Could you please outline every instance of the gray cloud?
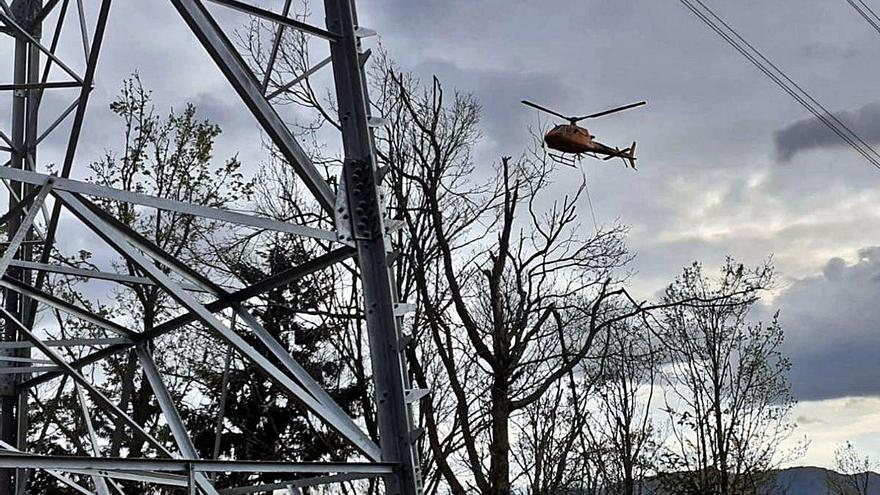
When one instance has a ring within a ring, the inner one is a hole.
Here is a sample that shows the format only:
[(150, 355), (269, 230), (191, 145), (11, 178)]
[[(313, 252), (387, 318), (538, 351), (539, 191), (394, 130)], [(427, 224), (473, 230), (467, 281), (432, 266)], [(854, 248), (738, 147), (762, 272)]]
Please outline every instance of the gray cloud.
[[(777, 131), (774, 137), (775, 146), (779, 157), (782, 161), (789, 161), (797, 154), (801, 152), (815, 149), (844, 147), (846, 143), (817, 118), (807, 118), (795, 122)], [(835, 114), (838, 119), (845, 124), (869, 144), (880, 143), (880, 103), (871, 103), (853, 111), (842, 111)]]
[[(871, 188), (877, 173), (848, 149), (832, 158), (823, 153), (800, 153), (809, 142), (836, 147), (836, 136), (811, 121), (803, 128), (815, 136), (787, 142), (798, 164), (798, 176), (775, 164), (773, 132), (804, 117), (804, 110), (765, 79), (675, 1), (635, 0), (623, 2), (548, 0), (414, 2), (403, 0), (364, 0), (358, 4), (363, 25), (379, 30), (383, 44), (402, 67), (426, 76), (437, 73), (449, 89), (473, 92), (483, 101), (485, 145), (490, 156), (516, 152), (529, 138), (527, 126), (535, 122), (535, 114), (516, 103), (526, 97), (575, 114), (644, 98), (649, 107), (590, 123), (591, 131), (610, 144), (639, 140), (640, 172), (623, 171), (620, 166), (584, 161), (600, 223), (616, 219), (633, 226), (630, 245), (638, 254), (636, 283), (646, 296), (669, 281), (687, 263), (697, 258), (714, 267), (726, 253), (753, 264), (772, 252), (783, 275), (798, 278), (774, 303), (782, 310), (795, 390), (801, 399), (880, 393), (872, 379), (880, 372), (877, 291), (880, 256), (870, 250), (855, 264), (832, 260), (821, 275), (804, 279), (831, 256), (849, 256), (880, 234)], [(136, 68), (155, 93), (157, 108), (163, 111), (192, 100), (225, 130), (218, 141), (218, 159), (237, 152), (247, 164), (261, 160), (260, 135), (245, 108), (168, 2), (117, 2), (114, 6), (79, 158), (86, 163), (106, 148), (119, 147), (117, 124), (106, 109), (121, 80)], [(715, 9), (798, 81), (831, 108), (859, 108), (872, 99), (880, 69), (874, 62), (879, 44), (875, 33), (843, 3), (817, 0), (782, 0), (769, 2), (712, 2)], [(575, 171), (559, 170), (547, 195), (569, 193)], [(224, 27), (234, 28), (246, 19), (212, 5)], [(321, 2), (313, 2), (315, 24), (322, 24)], [(258, 0), (265, 7), (278, 8), (278, 1)], [(867, 135), (864, 123), (856, 119), (853, 126)]]
[(785, 349), (792, 360), (791, 380), (795, 394), (801, 401), (852, 396), (868, 396), (880, 394), (880, 383), (876, 378), (880, 373), (880, 333), (877, 323), (880, 319), (880, 256), (880, 246), (861, 249), (857, 263), (849, 264), (840, 258), (831, 258), (825, 265), (820, 275), (794, 282), (773, 304), (783, 309), (780, 316), (786, 335)]
[(529, 146), (531, 137), (528, 132), (529, 126), (539, 123), (535, 115), (540, 115), (543, 123), (547, 124), (545, 116), (520, 104), (521, 99), (537, 99), (549, 105), (558, 107), (563, 111), (569, 111), (561, 104), (559, 96), (569, 94), (574, 89), (565, 83), (547, 74), (500, 69), (464, 69), (446, 61), (430, 59), (422, 62), (412, 70), (425, 81), (436, 74), (444, 86), (447, 101), (451, 101), (453, 90), (471, 94), (480, 102), (482, 116), (481, 129), (488, 139), (489, 151), (495, 160), (499, 154), (515, 155)]
[[(621, 2), (547, 0), (414, 2), (401, 0), (360, 1), (361, 21), (380, 32), (383, 44), (401, 65), (426, 77), (437, 72), (448, 88), (474, 93), (483, 103), (485, 145), (491, 158), (503, 153), (514, 154), (529, 141), (527, 126), (536, 122), (535, 113), (517, 104), (525, 96), (566, 112), (583, 113), (645, 97), (649, 107), (589, 123), (592, 131), (609, 145), (639, 140), (640, 172), (624, 171), (618, 164), (584, 161), (600, 224), (616, 219), (633, 226), (630, 242), (635, 253), (640, 291), (649, 293), (670, 280), (689, 260), (700, 259), (713, 266), (727, 254), (755, 263), (773, 251), (784, 275), (801, 278), (833, 255), (848, 256), (880, 232), (869, 191), (877, 176), (856, 154), (846, 149), (831, 161), (823, 154), (797, 154), (811, 146), (836, 147), (839, 139), (813, 120), (798, 121), (805, 113), (675, 2), (644, 0)], [(76, 177), (105, 149), (119, 149), (119, 123), (106, 108), (124, 78), (137, 69), (154, 94), (159, 112), (194, 101), (202, 114), (223, 126), (216, 155), (220, 160), (237, 153), (248, 166), (265, 158), (254, 120), (168, 2), (115, 2), (78, 157)], [(778, 2), (718, 3), (713, 6), (748, 38), (831, 108), (861, 108), (874, 92), (871, 81), (880, 76), (875, 62), (877, 35), (843, 4), (813, 0), (783, 0)], [(855, 265), (832, 261), (821, 276), (796, 282), (779, 300), (795, 365), (793, 379), (802, 398), (873, 392), (868, 378), (835, 389), (835, 380), (873, 376), (878, 367), (868, 360), (878, 347), (868, 315), (876, 316), (869, 300), (846, 294), (844, 279), (869, 293), (875, 285), (856, 276), (880, 265), (872, 254)], [(880, 128), (872, 124), (880, 108), (871, 105), (848, 115), (859, 133), (880, 140)], [(778, 132), (791, 158), (797, 155), (799, 176), (774, 165), (774, 132), (788, 122), (796, 122)], [(40, 151), (41, 164), (57, 161), (66, 143), (63, 126), (56, 139), (47, 141)], [(575, 171), (559, 170), (547, 195), (569, 193)], [(212, 5), (222, 25), (232, 30), (246, 22), (246, 17)], [(72, 29), (62, 54), (66, 60), (82, 56), (76, 31)], [(850, 373), (831, 373), (850, 362), (866, 367)], [(69, 101), (59, 95), (46, 105), (59, 109)], [(323, 24), (319, 2), (313, 2), (315, 24)], [(277, 8), (279, 2), (259, 1), (264, 7)], [(828, 376), (811, 376), (824, 365)], [(862, 352), (858, 361), (842, 359)], [(833, 334), (834, 346), (821, 340)]]

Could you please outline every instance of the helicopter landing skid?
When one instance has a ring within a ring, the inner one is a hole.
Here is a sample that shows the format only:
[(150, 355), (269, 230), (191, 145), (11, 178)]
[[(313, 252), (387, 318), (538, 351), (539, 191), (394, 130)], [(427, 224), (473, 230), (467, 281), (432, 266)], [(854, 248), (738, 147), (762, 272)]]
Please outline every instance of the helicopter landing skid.
[(548, 156), (555, 162), (564, 165), (575, 168), (577, 163), (579, 159), (579, 155), (575, 155), (564, 153), (552, 153), (548, 152)]

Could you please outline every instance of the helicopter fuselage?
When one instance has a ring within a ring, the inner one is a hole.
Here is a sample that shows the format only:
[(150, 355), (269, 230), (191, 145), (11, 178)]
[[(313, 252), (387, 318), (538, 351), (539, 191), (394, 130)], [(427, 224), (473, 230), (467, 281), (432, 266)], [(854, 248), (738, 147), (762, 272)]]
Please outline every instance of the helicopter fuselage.
[(597, 146), (597, 142), (593, 141), (593, 137), (586, 128), (570, 124), (564, 124), (556, 126), (545, 134), (544, 138), (545, 142), (549, 148), (565, 153), (573, 153), (575, 154), (602, 151), (601, 146)]
[(588, 129), (572, 124), (564, 124), (556, 126), (545, 134), (544, 139), (548, 148), (562, 153), (563, 156), (552, 157), (556, 160), (568, 164), (571, 159), (565, 159), (563, 155), (570, 154), (579, 157), (584, 153), (598, 158), (598, 155), (604, 155), (606, 160), (616, 157), (624, 159), (624, 163), (635, 169), (635, 141), (630, 147), (625, 149), (613, 148), (594, 140), (594, 136), (589, 133)]

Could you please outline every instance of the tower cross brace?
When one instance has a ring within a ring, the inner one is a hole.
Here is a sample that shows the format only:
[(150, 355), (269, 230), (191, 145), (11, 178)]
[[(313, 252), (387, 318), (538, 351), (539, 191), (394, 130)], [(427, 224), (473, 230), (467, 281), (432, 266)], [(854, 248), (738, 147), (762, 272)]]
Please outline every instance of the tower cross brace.
[[(238, 0), (169, 0), (274, 145), (332, 221), (332, 231), (294, 225), (261, 217), (107, 188), (71, 179), (111, 8), (111, 0), (0, 0), (0, 36), (14, 44), (13, 80), (0, 82), (0, 91), (12, 96), (11, 121), (0, 123), (0, 151), (10, 157), (0, 168), (0, 178), (8, 191), (8, 207), (0, 220), (7, 230), (6, 250), (0, 259), (3, 328), (0, 355), (5, 372), (0, 375), (0, 495), (25, 495), (30, 474), (41, 469), (75, 493), (117, 494), (120, 479), (188, 488), (189, 493), (216, 494), (213, 472), (273, 473), (300, 478), (266, 485), (237, 487), (225, 493), (256, 493), (373, 478), (381, 478), (387, 495), (416, 495), (423, 491), (410, 401), (425, 394), (410, 390), (399, 308), (411, 306), (399, 301), (388, 257), (391, 251), (372, 134), (368, 90), (363, 65), (370, 54), (362, 49), (361, 38), (372, 31), (359, 26), (354, 0), (324, 0), (326, 26), (313, 26), (290, 16), (291, 0), (284, 0), (276, 11)], [(330, 463), (199, 459), (180, 414), (147, 345), (153, 339), (193, 322), (201, 323), (359, 451), (362, 461)], [(374, 384), (379, 439), (374, 442), (241, 304), (248, 299), (352, 257), (357, 259)], [(90, 198), (102, 198), (331, 241), (339, 245), (313, 260), (234, 292), (227, 291), (102, 210)], [(295, 29), (328, 42), (331, 56), (299, 77), (305, 78), (328, 64), (332, 70), (345, 161), (335, 189), (318, 170), (272, 104), (268, 84), (283, 29)], [(187, 311), (147, 332), (135, 332), (48, 293), (45, 286), (49, 274), (159, 286)], [(35, 385), (57, 384), (59, 392), (73, 382), (92, 442), (93, 456), (48, 456), (28, 450), (28, 395)], [(105, 396), (81, 370), (113, 354), (134, 349), (174, 437), (174, 445), (163, 444)], [(56, 243), (62, 210), (70, 213), (84, 226), (106, 242), (107, 248), (141, 269), (143, 277), (53, 266), (49, 254)], [(258, 80), (206, 5), (233, 9), (277, 25), (276, 38), (264, 81)], [(163, 458), (103, 458), (92, 423), (93, 409), (116, 418), (163, 454)], [(35, 327), (37, 310), (42, 307), (62, 312), (114, 334), (108, 338), (48, 340)], [(72, 17), (80, 28), (84, 69), (78, 71), (58, 56), (62, 28)], [(36, 149), (43, 140), (61, 134), (67, 145), (60, 171), (51, 175), (38, 163)], [(45, 92), (72, 88), (75, 98), (65, 111), (42, 120), (41, 102)], [(246, 330), (258, 338), (260, 348), (249, 344), (217, 313), (231, 309)], [(86, 345), (103, 347), (69, 363), (59, 349)], [(191, 291), (211, 294), (213, 302), (201, 303)]]

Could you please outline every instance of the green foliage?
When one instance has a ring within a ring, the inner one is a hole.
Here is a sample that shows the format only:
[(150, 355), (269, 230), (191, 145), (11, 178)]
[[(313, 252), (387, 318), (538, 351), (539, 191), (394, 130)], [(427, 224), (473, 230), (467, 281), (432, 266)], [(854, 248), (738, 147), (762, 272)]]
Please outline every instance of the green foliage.
[[(262, 374), (254, 373), (252, 368), (233, 363), (228, 378), (223, 430), (218, 454), (241, 459), (292, 459), (304, 461), (342, 461), (352, 454), (352, 449), (337, 434), (327, 431), (298, 403), (290, 399), (282, 387)], [(265, 329), (287, 349), (306, 371), (328, 390), (333, 398), (352, 417), (361, 415), (358, 405), (362, 387), (357, 382), (347, 379), (343, 361), (334, 351), (330, 344), (337, 334), (346, 330), (348, 323), (347, 319), (328, 314), (325, 306), (336, 287), (331, 276), (317, 274), (282, 286), (263, 294), (254, 309)], [(241, 260), (231, 264), (230, 269), (247, 285), (289, 269), (315, 257), (315, 253), (300, 240), (282, 236), (273, 236), (262, 248)], [(202, 367), (196, 362), (191, 370), (201, 385), (200, 391), (211, 401), (207, 407), (189, 411), (187, 420), (197, 447), (204, 457), (213, 457), (215, 445), (215, 421), (220, 403), (223, 378), (220, 368), (207, 361)], [(275, 478), (259, 479), (240, 473), (219, 476), (218, 486), (236, 486), (246, 482), (272, 482)], [(246, 335), (251, 344), (259, 346), (256, 338)]]
[(875, 491), (872, 480), (877, 478), (872, 473), (878, 466), (877, 462), (870, 457), (859, 452), (851, 442), (847, 441), (834, 450), (834, 463), (833, 468), (836, 472), (832, 471), (826, 472), (826, 484), (828, 495), (869, 495)]
[(778, 444), (794, 430), (788, 415), (795, 403), (787, 378), (791, 364), (781, 351), (784, 335), (776, 314), (767, 322), (754, 322), (751, 313), (761, 294), (772, 286), (773, 270), (769, 263), (750, 270), (728, 259), (717, 279), (707, 276), (698, 262), (686, 268), (681, 276), (667, 288), (664, 299), (669, 305), (663, 313), (662, 340), (668, 363), (664, 368), (667, 393), (665, 407), (671, 431), (670, 440), (662, 453), (661, 466), (666, 473), (660, 479), (666, 493), (689, 494), (745, 495), (763, 493), (772, 478), (767, 474), (784, 458)]
[[(104, 186), (215, 207), (230, 207), (249, 198), (253, 186), (241, 172), (241, 163), (234, 157), (216, 165), (214, 158), (214, 144), (221, 131), (216, 124), (198, 118), (196, 107), (188, 103), (180, 114), (172, 110), (164, 117), (157, 114), (150, 94), (136, 74), (123, 83), (120, 93), (109, 106), (122, 122), (122, 145), (119, 151), (107, 150), (101, 158), (90, 165), (91, 181)], [(228, 232), (226, 226), (187, 215), (138, 207), (128, 203), (99, 198), (96, 203), (113, 216), (184, 262), (209, 261), (213, 258), (214, 247)], [(140, 425), (173, 450), (173, 440), (150, 388), (140, 372), (133, 352), (121, 352), (83, 370), (97, 386)], [(119, 322), (135, 331), (147, 331), (180, 311), (175, 302), (157, 287), (146, 285), (119, 286), (113, 293), (111, 300), (100, 303), (85, 297), (81, 279), (53, 278), (49, 286), (57, 296)], [(59, 394), (45, 397), (31, 412), (30, 433), (38, 450), (53, 454), (58, 449), (91, 455), (91, 444), (80, 411), (79, 399), (69, 380)], [(188, 326), (165, 338), (154, 341), (150, 346), (158, 366), (168, 379), (166, 383), (175, 399), (182, 400), (192, 392), (193, 385), (185, 370), (200, 350), (217, 346), (197, 326)], [(157, 454), (156, 449), (120, 422), (102, 415), (92, 415), (98, 436), (110, 440), (102, 455), (138, 457)], [(53, 317), (61, 330), (53, 338), (101, 338), (114, 336), (92, 324), (54, 312)], [(87, 250), (74, 255), (56, 254), (68, 265), (96, 269)], [(31, 482), (30, 491), (50, 493), (55, 483), (43, 476), (38, 476)], [(114, 265), (117, 270), (130, 275), (141, 275), (134, 266), (117, 257)], [(66, 357), (73, 360), (95, 349), (83, 349)], [(181, 356), (179, 351), (185, 348), (194, 351)], [(128, 487), (136, 491), (141, 489), (128, 482)]]

